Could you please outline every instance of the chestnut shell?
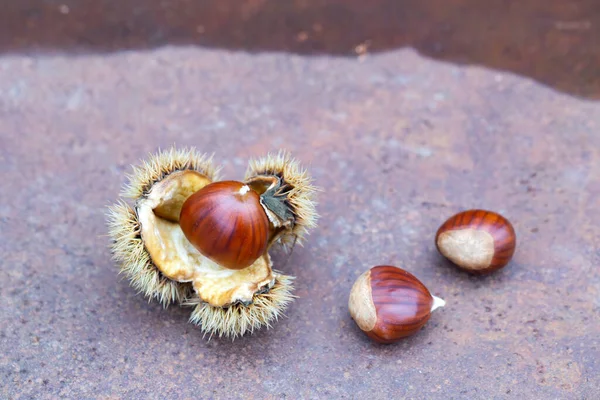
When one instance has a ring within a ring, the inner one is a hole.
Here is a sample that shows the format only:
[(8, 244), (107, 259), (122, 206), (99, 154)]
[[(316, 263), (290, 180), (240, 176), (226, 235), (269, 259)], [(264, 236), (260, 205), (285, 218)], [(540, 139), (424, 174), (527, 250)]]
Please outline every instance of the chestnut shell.
[(385, 265), (373, 267), (370, 271), (370, 279), (373, 301), (377, 315), (377, 322), (371, 331), (366, 332), (369, 337), (381, 343), (392, 343), (404, 337), (412, 335), (421, 329), (430, 318), (433, 298), (426, 286), (413, 275), (398, 267)]
[(233, 181), (222, 181), (209, 184), (191, 196), (184, 202), (180, 215), (180, 226), (185, 236), (200, 253), (223, 267), (231, 269), (242, 269), (251, 265), (267, 250), (269, 230), (269, 220), (260, 203), (259, 195), (241, 182)]
[[(480, 209), (472, 209), (457, 213), (444, 222), (439, 228), (435, 237), (435, 243), (437, 250), (459, 268), (474, 274), (485, 274), (493, 272), (506, 266), (511, 260), (515, 252), (516, 246), (516, 234), (513, 226), (508, 219), (497, 213), (492, 211)], [(473, 230), (487, 232), (493, 241), (493, 252), (486, 266), (484, 265), (475, 267), (465, 265), (455, 257), (452, 257), (443, 250), (440, 246), (440, 235), (453, 231), (460, 231), (463, 230)]]
[(398, 267), (387, 265), (379, 265), (371, 268), (358, 277), (351, 290), (348, 305), (351, 316), (362, 331), (373, 340), (380, 343), (394, 343), (405, 337), (416, 333), (427, 323), (433, 310), (444, 305), (444, 300), (431, 295), (426, 286), (413, 275)]

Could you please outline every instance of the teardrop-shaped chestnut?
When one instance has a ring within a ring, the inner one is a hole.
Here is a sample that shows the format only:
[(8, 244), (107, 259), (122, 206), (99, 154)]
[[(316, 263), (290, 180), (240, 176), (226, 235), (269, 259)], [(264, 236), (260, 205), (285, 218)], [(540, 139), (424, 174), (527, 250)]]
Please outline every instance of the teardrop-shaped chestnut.
[(351, 290), (348, 306), (352, 317), (359, 327), (372, 339), (381, 343), (393, 343), (420, 330), (429, 319), (433, 310), (444, 305), (445, 301), (432, 295), (428, 289), (415, 276), (400, 268), (393, 266), (375, 266), (364, 273), (357, 279)]
[(231, 269), (242, 269), (248, 267), (260, 257), (267, 249), (269, 230), (269, 221), (265, 212), (260, 203), (259, 195), (248, 186), (240, 182), (234, 181), (221, 181), (209, 184), (192, 195), (184, 202), (180, 215), (180, 226), (185, 236), (201, 254), (222, 266)]
[(513, 256), (516, 246), (516, 236), (515, 231), (511, 223), (501, 215), (492, 211), (475, 209), (461, 212), (453, 216), (440, 226), (436, 234), (436, 246), (439, 252), (461, 269), (477, 274), (490, 273), (506, 266)]

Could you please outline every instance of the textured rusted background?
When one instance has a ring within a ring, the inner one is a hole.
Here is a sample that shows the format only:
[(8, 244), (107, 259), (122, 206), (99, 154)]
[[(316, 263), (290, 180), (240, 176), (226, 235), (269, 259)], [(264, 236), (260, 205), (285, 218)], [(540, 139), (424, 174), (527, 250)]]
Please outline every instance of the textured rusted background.
[[(0, 399), (106, 398), (149, 399), (235, 398), (598, 399), (600, 392), (600, 102), (600, 7), (597, 1), (478, 1), (474, 0), (400, 1), (160, 1), (156, 0), (78, 1), (5, 0), (0, 3), (0, 299)], [(148, 303), (117, 276), (107, 249), (104, 208), (115, 199), (130, 165), (160, 147), (192, 145), (216, 155), (228, 178), (241, 178), (248, 158), (285, 147), (308, 165), (323, 193), (320, 199), (321, 224), (305, 247), (296, 249), (284, 271), (297, 276), (297, 300), (275, 327), (235, 341), (203, 339), (198, 329), (187, 323), (188, 310)], [(419, 334), (393, 346), (374, 345), (355, 326), (347, 313), (347, 296), (354, 279), (369, 266), (385, 263), (406, 267), (447, 303)], [(519, 245), (512, 265), (492, 276), (478, 279), (457, 271), (435, 253), (434, 230), (452, 213), (472, 206), (499, 210), (515, 224)]]

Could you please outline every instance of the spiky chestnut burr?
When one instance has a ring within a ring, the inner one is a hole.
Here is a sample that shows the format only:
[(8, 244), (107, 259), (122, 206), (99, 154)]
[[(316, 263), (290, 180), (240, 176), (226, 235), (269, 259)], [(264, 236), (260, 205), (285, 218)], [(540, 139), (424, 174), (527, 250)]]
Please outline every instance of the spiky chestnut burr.
[[(252, 189), (251, 197), (257, 198), (268, 223), (266, 248), (256, 259), (242, 262), (226, 261), (199, 249), (198, 243), (193, 244), (184, 232), (186, 215), (181, 212), (187, 200), (219, 179), (211, 158), (190, 149), (174, 150), (159, 152), (134, 170), (122, 194), (123, 199), (110, 207), (108, 217), (113, 254), (122, 272), (136, 289), (164, 304), (174, 303), (196, 306), (190, 321), (200, 325), (202, 330), (209, 335), (236, 337), (270, 323), (278, 317), (292, 299), (292, 278), (273, 271), (268, 249), (284, 236), (304, 236), (316, 223), (317, 216), (314, 205), (314, 189), (306, 172), (286, 152), (275, 156), (270, 155), (251, 164), (250, 171), (256, 165), (264, 167), (260, 176), (252, 176), (241, 184), (245, 195)], [(234, 252), (245, 251), (242, 244), (231, 248)], [(192, 241), (203, 241), (203, 236), (192, 237)], [(206, 242), (214, 240), (203, 232)], [(133, 206), (127, 204), (126, 199), (133, 201)], [(285, 216), (285, 221), (280, 221), (280, 216)]]

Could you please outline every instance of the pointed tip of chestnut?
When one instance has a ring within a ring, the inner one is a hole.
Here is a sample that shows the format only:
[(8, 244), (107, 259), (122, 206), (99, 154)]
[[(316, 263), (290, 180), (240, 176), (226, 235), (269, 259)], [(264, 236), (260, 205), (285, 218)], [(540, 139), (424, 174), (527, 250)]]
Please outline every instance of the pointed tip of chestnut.
[(499, 214), (491, 211), (474, 209), (461, 212), (451, 217), (441, 225), (436, 234), (436, 246), (439, 252), (457, 266), (462, 269), (475, 274), (483, 274), (493, 272), (506, 266), (512, 258), (516, 245), (516, 235), (512, 224), (505, 218)]
[(432, 312), (437, 309), (445, 306), (446, 305), (446, 301), (443, 299), (436, 296), (432, 296), (433, 298), (433, 303), (430, 311)]
[(351, 316), (359, 327), (363, 331), (372, 339), (381, 343), (393, 343), (420, 330), (429, 319), (432, 311), (445, 305), (445, 301), (432, 295), (426, 287), (415, 276), (404, 270), (393, 266), (377, 266), (370, 269), (358, 277), (351, 290), (348, 305)]
[(231, 269), (243, 269), (253, 264), (267, 249), (269, 230), (269, 220), (260, 202), (259, 195), (243, 183), (235, 181), (222, 181), (209, 184), (188, 198), (184, 203), (181, 211), (179, 223), (185, 236), (200, 253), (223, 267)]

